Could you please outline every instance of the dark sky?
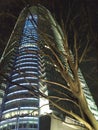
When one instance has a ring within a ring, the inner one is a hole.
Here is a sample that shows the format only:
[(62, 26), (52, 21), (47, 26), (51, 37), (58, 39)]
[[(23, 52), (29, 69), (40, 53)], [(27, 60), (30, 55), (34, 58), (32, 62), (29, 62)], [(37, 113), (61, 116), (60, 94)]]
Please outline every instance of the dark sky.
[[(27, 5), (36, 5), (40, 3), (41, 4), (48, 8), (51, 11), (58, 21), (59, 22), (61, 21), (58, 19), (62, 18), (65, 23), (66, 20), (67, 12), (70, 11), (71, 18), (80, 11), (82, 7), (85, 7), (85, 10), (84, 10), (89, 17), (88, 18), (90, 22), (89, 25), (90, 25), (90, 29), (91, 35), (89, 35), (95, 38), (94, 43), (92, 39), (91, 42), (91, 50), (87, 56), (88, 57), (90, 57), (95, 60), (84, 62), (81, 65), (81, 69), (84, 75), (92, 93), (98, 107), (98, 64), (97, 60), (98, 54), (97, 52), (98, 48), (98, 4), (97, 0), (0, 0), (0, 56), (7, 42), (12, 31), (16, 21), (18, 17), (21, 10)], [(81, 18), (80, 18), (77, 23), (76, 26), (77, 28), (79, 25), (79, 20), (81, 20)], [(85, 20), (83, 22), (83, 17), (82, 20), (83, 23)]]

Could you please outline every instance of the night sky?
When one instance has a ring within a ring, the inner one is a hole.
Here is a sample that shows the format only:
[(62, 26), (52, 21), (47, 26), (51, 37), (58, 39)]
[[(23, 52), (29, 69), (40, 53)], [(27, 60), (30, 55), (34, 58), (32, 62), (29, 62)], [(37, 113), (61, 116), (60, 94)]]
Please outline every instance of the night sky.
[[(90, 50), (87, 56), (86, 55), (87, 60), (81, 63), (81, 69), (84, 75), (88, 85), (96, 102), (96, 103), (98, 107), (98, 52), (97, 54), (98, 46), (98, 4), (97, 0), (0, 0), (0, 55), (1, 55), (6, 44), (12, 31), (16, 21), (18, 17), (20, 12), (25, 6), (30, 5), (35, 5), (39, 4), (43, 5), (47, 8), (52, 12), (53, 16), (55, 16), (58, 22), (61, 23), (60, 21), (61, 17), (65, 23), (67, 14), (67, 12), (70, 11), (71, 18), (73, 18), (75, 14), (79, 14), (80, 15), (78, 12), (80, 11), (81, 13), (81, 8), (85, 6), (85, 10), (89, 17), (88, 16), (90, 22), (89, 25), (90, 25), (91, 39), (90, 45), (91, 51)], [(82, 20), (80, 19), (79, 19), (76, 25), (77, 28), (79, 25), (79, 20)], [(80, 52), (83, 50), (82, 48)], [(90, 61), (88, 60), (90, 57)], [(83, 36), (83, 34), (80, 35)], [(84, 46), (85, 42), (83, 45)]]

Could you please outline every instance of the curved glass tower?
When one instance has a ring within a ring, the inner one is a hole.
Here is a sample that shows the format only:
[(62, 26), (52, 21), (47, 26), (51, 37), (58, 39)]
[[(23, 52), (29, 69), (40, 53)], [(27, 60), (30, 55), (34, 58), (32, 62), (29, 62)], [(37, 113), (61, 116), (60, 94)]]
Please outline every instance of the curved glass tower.
[[(28, 14), (25, 20), (24, 26), (22, 32), (19, 43), (19, 46), (17, 47), (16, 48), (15, 56), (13, 62), (13, 69), (11, 70), (9, 75), (10, 83), (6, 84), (6, 94), (4, 95), (2, 107), (2, 121), (0, 124), (0, 130), (23, 130), (25, 127), (25, 130), (38, 130), (39, 128), (38, 122), (39, 122), (38, 116), (39, 114), (39, 98), (37, 92), (38, 94), (39, 88), (39, 78), (41, 70), (40, 64), (40, 57), (38, 53), (39, 49), (37, 45), (38, 38), (37, 29), (36, 22), (37, 24), (37, 15), (30, 16), (32, 15)], [(34, 19), (33, 24), (31, 20), (31, 19), (33, 18)], [(31, 94), (28, 92), (31, 91)]]
[[(70, 92), (64, 89), (59, 88), (57, 84), (68, 85), (63, 78), (62, 78), (56, 65), (52, 62), (50, 56), (54, 60), (56, 59), (49, 49), (49, 47), (45, 39), (47, 34), (51, 40), (47, 39), (51, 47), (57, 47), (56, 53), (59, 55), (57, 51), (58, 50), (64, 51), (64, 48), (62, 44), (62, 39), (60, 35), (61, 31), (60, 28), (51, 15), (48, 10), (43, 7), (37, 8), (39, 7), (28, 7), (23, 10), (20, 15), (9, 40), (7, 45), (2, 55), (0, 62), (3, 67), (3, 73), (0, 78), (0, 130), (40, 130), (39, 121), (39, 116), (51, 112), (50, 107), (60, 118), (65, 120), (65, 117), (68, 117), (68, 115), (62, 112), (52, 105), (48, 100), (43, 97), (48, 94), (51, 97), (56, 97), (60, 96), (60, 98), (68, 98), (75, 101), (77, 104), (77, 101)], [(81, 85), (83, 87), (85, 95), (88, 100), (88, 104), (89, 104), (91, 110), (95, 116), (98, 121), (98, 113), (97, 108), (90, 93), (88, 92), (89, 90), (83, 77), (80, 70), (79, 70), (78, 74), (80, 79)], [(76, 106), (76, 105), (71, 102), (63, 100), (60, 102), (57, 97), (50, 100), (55, 102), (63, 108), (67, 110), (71, 111), (79, 115), (81, 114), (80, 110)], [(66, 65), (63, 59), (64, 57), (59, 56), (61, 61), (66, 68)], [(90, 106), (91, 101), (94, 107)], [(71, 120), (76, 123), (76, 120)], [(71, 74), (70, 70), (67, 71)], [(44, 80), (49, 82), (43, 82)], [(44, 96), (40, 95), (43, 94)], [(46, 31), (46, 36), (45, 34)]]

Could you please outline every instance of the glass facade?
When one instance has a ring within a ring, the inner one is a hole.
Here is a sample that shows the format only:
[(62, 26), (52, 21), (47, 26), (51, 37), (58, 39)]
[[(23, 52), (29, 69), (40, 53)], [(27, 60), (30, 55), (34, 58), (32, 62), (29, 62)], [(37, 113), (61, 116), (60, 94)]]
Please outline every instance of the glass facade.
[[(38, 130), (39, 128), (39, 117), (38, 119), (39, 113), (39, 97), (35, 95), (32, 96), (28, 91), (30, 90), (33, 94), (35, 90), (38, 93), (39, 85), (40, 67), (40, 57), (38, 53), (39, 47), (38, 49), (37, 43), (38, 39), (37, 28), (36, 24), (31, 22), (32, 17), (37, 24), (37, 15), (34, 15), (31, 17), (29, 14), (26, 18), (24, 26), (20, 40), (19, 47), (18, 47), (16, 52), (14, 61), (13, 66), (13, 68), (10, 73), (10, 77), (11, 83), (8, 83), (6, 86), (6, 94), (4, 95), (2, 107), (2, 120), (0, 124), (0, 130), (33, 130)], [(4, 91), (0, 91), (2, 94), (3, 92)]]
[(80, 81), (81, 85), (83, 89), (84, 94), (86, 98), (88, 105), (89, 108), (95, 117), (97, 121), (98, 119), (98, 109), (93, 98), (91, 93), (84, 78), (82, 74), (80, 69), (78, 70), (78, 74)]
[[(20, 24), (22, 20), (22, 27), (21, 24), (16, 26), (13, 34), (9, 44), (6, 48), (8, 47), (9, 51), (8, 50), (9, 55), (13, 47), (13, 43), (15, 43), (14, 49), (15, 49), (11, 55), (9, 60), (8, 71), (6, 74), (8, 77), (8, 79), (4, 78), (0, 86), (0, 114), (1, 118), (0, 125), (0, 130), (40, 130), (39, 123), (39, 116), (52, 112), (63, 120), (67, 119), (67, 123), (70, 117), (67, 114), (59, 110), (46, 99), (38, 93), (41, 92), (51, 97), (57, 97), (50, 99), (58, 105), (65, 109), (81, 116), (80, 108), (76, 105), (78, 102), (71, 92), (63, 87), (59, 87), (60, 85), (64, 86), (68, 86), (66, 82), (62, 76), (54, 61), (53, 63), (50, 57), (56, 60), (55, 56), (51, 52), (49, 47), (56, 47), (55, 53), (56, 53), (66, 69), (66, 63), (64, 60), (64, 56), (59, 55), (58, 50), (62, 52), (66, 53), (63, 46), (63, 42), (61, 36), (62, 32), (59, 28), (58, 25), (47, 10), (42, 8), (35, 8), (34, 11), (32, 6), (30, 12), (29, 12), (27, 8), (27, 12), (23, 12), (23, 15), (20, 14), (20, 18), (17, 20)], [(97, 108), (90, 93), (87, 85), (84, 79), (80, 70), (79, 69), (78, 75), (86, 97), (89, 105), (89, 107), (98, 121), (98, 113)], [(39, 33), (41, 29), (44, 33), (47, 32), (47, 35), (53, 40), (49, 41), (50, 46), (46, 42), (40, 35), (41, 32)], [(58, 100), (57, 96), (58, 97), (68, 99), (70, 100)], [(18, 36), (19, 42), (12, 41)], [(68, 72), (72, 77), (72, 73), (68, 66)], [(48, 81), (51, 83), (44, 82), (41, 79)], [(73, 121), (72, 116), (71, 118), (75, 125), (76, 120)], [(71, 100), (76, 103), (70, 102)], [(26, 17), (23, 17), (25, 13)], [(43, 53), (46, 54), (47, 55), (43, 55)], [(19, 31), (21, 27), (21, 31)], [(51, 109), (50, 111), (49, 106)]]

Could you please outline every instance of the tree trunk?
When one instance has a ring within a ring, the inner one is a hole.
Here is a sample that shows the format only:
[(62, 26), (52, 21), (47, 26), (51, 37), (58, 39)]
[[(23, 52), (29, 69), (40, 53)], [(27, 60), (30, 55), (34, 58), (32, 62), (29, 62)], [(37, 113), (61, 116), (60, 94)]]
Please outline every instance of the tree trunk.
[(86, 115), (90, 121), (92, 126), (93, 126), (94, 130), (98, 130), (98, 121), (97, 121), (92, 113), (89, 108), (87, 102), (83, 93), (81, 91), (81, 93), (78, 98), (79, 101), (82, 109), (83, 111)]

